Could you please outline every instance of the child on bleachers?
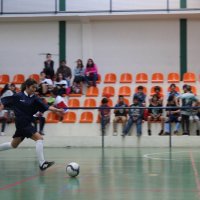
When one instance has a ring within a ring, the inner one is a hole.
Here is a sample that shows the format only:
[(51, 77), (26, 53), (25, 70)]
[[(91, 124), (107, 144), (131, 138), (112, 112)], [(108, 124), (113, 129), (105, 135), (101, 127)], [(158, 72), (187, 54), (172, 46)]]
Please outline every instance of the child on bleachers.
[(85, 81), (84, 74), (84, 67), (83, 63), (81, 59), (79, 59), (76, 61), (77, 65), (76, 68), (74, 70), (74, 78), (73, 82), (77, 83), (81, 83)]
[(50, 92), (53, 88), (53, 83), (51, 79), (47, 78), (45, 72), (41, 72), (40, 75), (40, 83), (38, 88), (37, 91), (39, 94), (39, 95), (43, 95), (50, 94)]
[(115, 116), (113, 120), (113, 133), (114, 131), (113, 135), (117, 135), (117, 122), (121, 121), (123, 126), (123, 130), (124, 129), (127, 119), (127, 114), (128, 110), (125, 108), (129, 106), (124, 102), (124, 96), (120, 95), (119, 98), (118, 102), (115, 106), (116, 109), (114, 111)]
[(149, 108), (149, 114), (147, 122), (148, 120), (148, 135), (151, 135), (151, 122), (155, 122), (157, 121), (161, 122), (161, 132), (160, 130), (159, 135), (161, 135), (165, 132), (163, 131), (164, 129), (164, 117), (162, 116), (163, 110), (160, 108), (157, 107), (162, 107), (162, 104), (161, 104), (157, 94), (153, 94), (151, 102), (149, 106), (150, 107), (152, 108)]
[[(98, 78), (98, 72), (97, 67), (93, 60), (92, 59), (88, 59), (85, 71), (85, 81), (87, 82), (88, 86), (92, 86), (96, 87), (96, 82)], [(92, 85), (91, 83), (92, 81)]]
[[(167, 117), (165, 123), (165, 131), (164, 135), (168, 135), (170, 134), (171, 124), (172, 123), (176, 123), (174, 134), (178, 134), (179, 132), (180, 125), (181, 119), (180, 112), (180, 108), (167, 108), (166, 111), (166, 115)], [(168, 98), (166, 107), (178, 107), (177, 103), (176, 102), (175, 97), (174, 95), (170, 95)]]
[(151, 105), (154, 94), (155, 95), (156, 95), (158, 100), (161, 105), (163, 105), (163, 96), (161, 92), (161, 88), (159, 86), (155, 86), (154, 88), (154, 92), (149, 101)]
[(108, 104), (108, 100), (107, 98), (103, 98), (101, 102), (101, 104), (99, 110), (100, 122), (101, 126), (102, 134), (105, 135), (105, 130), (106, 126), (110, 121), (110, 111), (109, 107), (110, 107)]
[(139, 86), (137, 87), (137, 91), (134, 95), (133, 98), (137, 96), (138, 98), (139, 103), (143, 105), (144, 107), (146, 103), (146, 95), (143, 90), (144, 90), (144, 87), (143, 86)]
[(73, 83), (70, 89), (70, 93), (73, 94), (82, 94), (82, 86), (80, 82), (73, 82)]
[(136, 124), (137, 132), (137, 136), (140, 137), (142, 133), (142, 121), (143, 113), (143, 109), (139, 109), (138, 107), (142, 107), (142, 105), (139, 101), (139, 98), (136, 96), (134, 96), (133, 100), (133, 104), (130, 105), (131, 109), (129, 109), (128, 113), (129, 117), (128, 121), (125, 126), (123, 132), (122, 136), (126, 136), (129, 132), (134, 122)]
[(48, 78), (53, 80), (54, 76), (54, 61), (52, 60), (52, 56), (49, 52), (47, 55), (46, 53), (46, 61), (44, 61), (44, 69), (43, 70), (47, 77)]
[(187, 108), (182, 108), (181, 111), (181, 119), (183, 135), (190, 135), (190, 116), (192, 115), (193, 111), (192, 107), (198, 102), (198, 100), (196, 96), (191, 92), (191, 87), (192, 86), (184, 84), (186, 85), (183, 85), (183, 91), (185, 92), (177, 97), (177, 103), (180, 98), (183, 107), (189, 107)]
[(59, 95), (62, 96), (70, 93), (70, 88), (67, 81), (65, 80), (62, 74), (63, 73), (59, 73), (56, 75), (56, 79), (54, 83), (54, 88), (55, 86), (58, 90)]
[(169, 87), (170, 90), (167, 95), (167, 98), (172, 95), (176, 97), (178, 97), (180, 95), (176, 90), (176, 85), (175, 84), (171, 84)]

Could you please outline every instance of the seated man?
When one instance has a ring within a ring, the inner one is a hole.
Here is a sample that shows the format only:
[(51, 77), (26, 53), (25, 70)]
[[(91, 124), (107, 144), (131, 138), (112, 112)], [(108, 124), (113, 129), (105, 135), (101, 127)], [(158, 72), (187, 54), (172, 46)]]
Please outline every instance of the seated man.
[(180, 95), (176, 90), (176, 85), (175, 84), (171, 84), (169, 88), (170, 89), (167, 95), (167, 98), (172, 95), (176, 97), (178, 97)]
[(105, 134), (105, 130), (106, 126), (110, 121), (110, 111), (108, 103), (108, 99), (107, 98), (103, 98), (101, 102), (101, 105), (99, 109), (99, 113), (101, 126), (102, 133), (103, 135)]
[(161, 88), (159, 86), (155, 86), (153, 95), (151, 97), (149, 100), (150, 105), (152, 102), (153, 96), (156, 95), (160, 104), (163, 105), (163, 94), (161, 92)]
[(154, 121), (161, 121), (161, 132), (160, 130), (159, 135), (161, 135), (165, 132), (163, 131), (164, 127), (164, 117), (162, 115), (163, 112), (161, 108), (158, 107), (162, 107), (162, 105), (159, 100), (157, 94), (155, 94), (153, 95), (150, 105), (148, 106), (152, 108), (149, 108), (149, 114), (147, 122), (148, 120), (148, 135), (151, 135), (151, 122)]
[(140, 137), (142, 133), (142, 121), (143, 113), (143, 109), (139, 109), (138, 107), (142, 107), (142, 106), (139, 102), (139, 101), (138, 97), (134, 97), (133, 99), (133, 103), (134, 104), (130, 105), (131, 109), (129, 109), (128, 116), (129, 114), (129, 118), (127, 123), (123, 131), (123, 132), (122, 136), (126, 136), (129, 132), (134, 122), (136, 124), (137, 132), (137, 136)]
[(121, 95), (120, 94), (118, 102), (115, 106), (116, 109), (114, 110), (115, 118), (113, 120), (113, 131), (114, 131), (113, 135), (117, 135), (117, 122), (121, 121), (123, 125), (123, 129), (127, 120), (127, 109), (124, 108), (128, 107), (127, 104), (124, 103), (124, 97), (125, 96)]
[[(167, 108), (166, 111), (167, 117), (165, 123), (165, 131), (164, 135), (169, 135), (170, 133), (171, 126), (170, 126), (172, 122), (176, 123), (174, 134), (178, 134), (179, 132), (180, 125), (181, 119), (180, 112), (180, 108)], [(166, 107), (178, 107), (178, 106), (175, 100), (175, 96), (174, 95), (170, 95), (167, 101), (167, 103)]]

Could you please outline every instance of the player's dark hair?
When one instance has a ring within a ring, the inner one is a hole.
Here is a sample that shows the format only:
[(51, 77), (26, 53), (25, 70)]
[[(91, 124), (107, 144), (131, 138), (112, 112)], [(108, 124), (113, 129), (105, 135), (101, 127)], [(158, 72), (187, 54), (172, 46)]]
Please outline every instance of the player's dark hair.
[(26, 90), (26, 88), (31, 86), (35, 84), (37, 84), (37, 82), (33, 79), (30, 78), (28, 79), (23, 83), (22, 82), (21, 89), (22, 92)]
[(125, 97), (122, 95), (117, 96), (120, 98), (121, 98)]
[(56, 87), (55, 86), (51, 92), (53, 95), (58, 96), (59, 92), (59, 89)]

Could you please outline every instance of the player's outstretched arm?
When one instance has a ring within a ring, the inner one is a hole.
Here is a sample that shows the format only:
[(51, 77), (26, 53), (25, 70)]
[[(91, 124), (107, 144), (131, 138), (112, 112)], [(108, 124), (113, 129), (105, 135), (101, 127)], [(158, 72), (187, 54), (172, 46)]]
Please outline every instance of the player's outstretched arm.
[(65, 110), (64, 112), (64, 109), (60, 109), (53, 107), (55, 106), (50, 106), (48, 110), (52, 111), (53, 112), (57, 112), (61, 114), (64, 114)]

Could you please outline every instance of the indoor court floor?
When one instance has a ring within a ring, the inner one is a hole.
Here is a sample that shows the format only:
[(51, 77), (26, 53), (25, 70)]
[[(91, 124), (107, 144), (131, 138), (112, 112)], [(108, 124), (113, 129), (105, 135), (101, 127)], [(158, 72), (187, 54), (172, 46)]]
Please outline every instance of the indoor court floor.
[[(0, 199), (13, 200), (106, 200), (195, 200), (200, 199), (200, 149), (178, 148), (173, 148), (171, 151), (167, 148), (107, 148), (103, 150), (99, 148), (45, 148), (46, 159), (56, 161), (56, 164), (44, 172), (40, 172), (35, 154), (35, 148), (20, 148), (15, 150), (0, 152)], [(76, 178), (69, 178), (65, 170), (66, 164), (73, 161), (80, 164), (80, 175)]]

